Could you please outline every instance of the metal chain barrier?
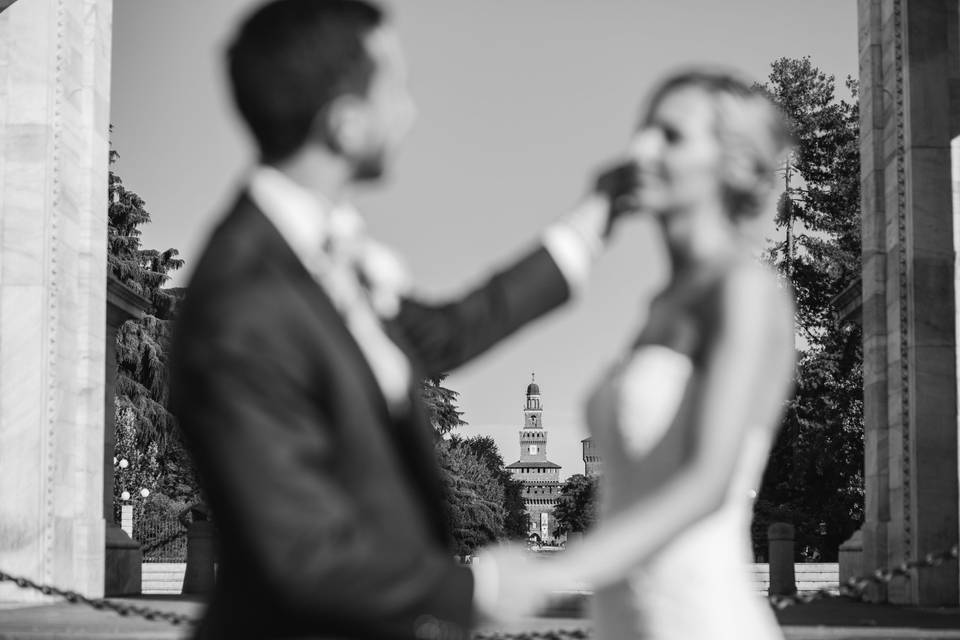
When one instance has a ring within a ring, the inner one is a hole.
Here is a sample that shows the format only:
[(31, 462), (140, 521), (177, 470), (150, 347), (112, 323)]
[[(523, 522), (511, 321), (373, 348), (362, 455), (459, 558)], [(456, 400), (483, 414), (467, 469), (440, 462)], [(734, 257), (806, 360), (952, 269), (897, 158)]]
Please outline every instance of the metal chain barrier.
[(948, 560), (958, 558), (958, 544), (947, 550), (935, 553), (929, 553), (921, 559), (905, 562), (891, 569), (878, 569), (871, 574), (851, 578), (837, 588), (825, 588), (814, 592), (784, 596), (769, 595), (770, 603), (779, 610), (795, 604), (806, 604), (816, 600), (845, 596), (858, 600), (862, 600), (866, 591), (872, 584), (883, 585), (890, 583), (895, 577), (908, 576), (911, 570), (938, 567)]
[(98, 610), (110, 610), (122, 616), (134, 616), (153, 621), (163, 621), (174, 625), (189, 624), (197, 624), (198, 620), (186, 615), (134, 605), (117, 602), (105, 599), (87, 597), (77, 592), (69, 590), (63, 590), (49, 585), (39, 584), (29, 579), (8, 574), (0, 570), (0, 582), (11, 582), (22, 588), (34, 590), (48, 596), (55, 596), (63, 598), (69, 603), (86, 605)]
[(510, 633), (475, 633), (471, 636), (471, 640), (586, 640), (590, 638), (591, 632), (585, 629), (571, 629), (567, 630), (534, 631)]
[[(847, 596), (861, 601), (870, 585), (884, 585), (899, 577), (908, 576), (910, 571), (941, 566), (946, 561), (959, 558), (960, 552), (957, 544), (948, 550), (928, 554), (921, 559), (905, 562), (891, 569), (879, 569), (868, 575), (851, 578), (836, 589), (826, 588), (814, 592), (784, 596), (768, 596), (771, 605), (780, 610), (792, 605), (806, 604), (817, 600)], [(122, 616), (134, 616), (153, 621), (163, 621), (175, 625), (188, 625), (197, 624), (199, 620), (183, 614), (116, 602), (105, 599), (89, 598), (73, 591), (60, 589), (0, 571), (0, 582), (11, 582), (22, 588), (31, 589), (46, 595), (64, 598), (69, 603), (86, 605), (98, 610), (110, 610)], [(571, 629), (567, 630), (532, 631), (514, 633), (498, 632), (480, 632), (472, 634), (472, 640), (587, 640), (591, 634), (588, 629)]]

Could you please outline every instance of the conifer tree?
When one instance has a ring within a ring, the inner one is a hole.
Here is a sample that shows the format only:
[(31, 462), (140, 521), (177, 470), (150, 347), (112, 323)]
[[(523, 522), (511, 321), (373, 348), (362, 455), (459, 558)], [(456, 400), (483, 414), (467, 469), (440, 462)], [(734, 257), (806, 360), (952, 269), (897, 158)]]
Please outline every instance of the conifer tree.
[(847, 78), (845, 96), (839, 95), (834, 77), (819, 70), (807, 57), (798, 59), (781, 58), (772, 63), (768, 82), (762, 86), (791, 120), (796, 143), (794, 151), (781, 171), (785, 190), (778, 204), (776, 223), (782, 235), (770, 248), (766, 257), (795, 291), (798, 360), (795, 392), (789, 403), (754, 508), (753, 538), (756, 554), (766, 554), (766, 526), (773, 521), (793, 522), (796, 529), (798, 559), (836, 560), (839, 545), (861, 524), (863, 508), (863, 429), (861, 332), (855, 320), (843, 317), (836, 296), (860, 277), (859, 122), (856, 82)]
[[(158, 486), (147, 488), (182, 502), (195, 501), (199, 495), (190, 459), (180, 441), (176, 421), (168, 408), (168, 380), (167, 357), (170, 340), (171, 318), (181, 291), (162, 288), (173, 272), (184, 264), (173, 247), (162, 252), (141, 246), (141, 226), (151, 221), (143, 198), (125, 187), (120, 177), (111, 168), (108, 185), (108, 271), (124, 285), (148, 300), (150, 304), (143, 318), (125, 322), (118, 331), (117, 340), (116, 415), (124, 418), (116, 421), (118, 459), (137, 460), (157, 471), (151, 475)], [(116, 163), (119, 154), (111, 149), (110, 164)]]
[(467, 424), (462, 418), (463, 412), (459, 410), (456, 404), (459, 394), (442, 385), (448, 374), (442, 374), (438, 376), (428, 377), (421, 381), (421, 395), (428, 412), (428, 417), (438, 438), (442, 437), (459, 427)]

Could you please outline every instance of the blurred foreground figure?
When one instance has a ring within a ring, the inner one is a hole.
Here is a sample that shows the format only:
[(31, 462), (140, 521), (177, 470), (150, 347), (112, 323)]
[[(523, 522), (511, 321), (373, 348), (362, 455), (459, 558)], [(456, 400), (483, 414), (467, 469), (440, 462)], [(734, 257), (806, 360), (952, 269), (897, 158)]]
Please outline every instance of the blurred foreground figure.
[(360, 0), (280, 0), (263, 6), (243, 22), (228, 51), (228, 66), (235, 104), (256, 140), (261, 155), (236, 202), (213, 233), (192, 278), (175, 332), (171, 383), (173, 403), (221, 534), (221, 567), (214, 595), (198, 638), (466, 638), (477, 612), (488, 612), (500, 598), (495, 566), (472, 569), (454, 563), (442, 507), (442, 483), (435, 456), (433, 431), (420, 400), (419, 380), (455, 368), (569, 297), (573, 286), (585, 278), (612, 220), (610, 203), (632, 172), (604, 174), (579, 208), (544, 233), (542, 245), (461, 299), (439, 306), (412, 301), (401, 265), (391, 252), (367, 237), (362, 217), (348, 204), (352, 185), (380, 178), (415, 116), (399, 42), (380, 9)]
[[(749, 530), (752, 513), (751, 489), (757, 489), (791, 384), (794, 355), (792, 301), (773, 273), (756, 261), (752, 226), (774, 210), (775, 171), (786, 150), (788, 135), (780, 115), (770, 102), (747, 83), (727, 74), (696, 71), (670, 78), (655, 93), (630, 146), (640, 174), (635, 200), (641, 211), (654, 216), (672, 265), (672, 278), (653, 301), (633, 345), (596, 386), (587, 405), (587, 420), (604, 462), (601, 517), (596, 530), (554, 563), (538, 563), (513, 576), (515, 594), (503, 614), (525, 615), (543, 603), (549, 591), (566, 580), (593, 588), (595, 637), (599, 640), (655, 639), (660, 640), (762, 640), (782, 637), (769, 605), (754, 593), (744, 565), (752, 560)], [(520, 556), (515, 549), (494, 550), (501, 564)]]

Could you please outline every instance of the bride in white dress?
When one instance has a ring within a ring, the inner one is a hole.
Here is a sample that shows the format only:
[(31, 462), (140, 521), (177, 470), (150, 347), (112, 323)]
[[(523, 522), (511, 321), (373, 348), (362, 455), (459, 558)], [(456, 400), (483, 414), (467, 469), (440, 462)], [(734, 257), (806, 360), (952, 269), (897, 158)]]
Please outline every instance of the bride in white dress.
[(765, 640), (783, 638), (768, 604), (755, 592), (746, 575), (750, 554), (751, 487), (757, 489), (791, 383), (794, 360), (792, 300), (773, 274), (756, 260), (755, 228), (761, 216), (772, 214), (776, 183), (775, 172), (789, 141), (781, 115), (765, 96), (730, 74), (697, 71), (671, 77), (654, 93), (630, 147), (638, 171), (635, 203), (641, 212), (655, 217), (671, 262), (672, 278), (651, 304), (644, 324), (628, 352), (597, 384), (586, 407), (589, 426), (604, 461), (600, 523), (589, 535), (554, 561), (530, 564), (505, 599), (513, 615), (543, 600), (544, 594), (568, 580), (593, 588), (594, 637), (598, 640), (686, 640), (707, 639)]

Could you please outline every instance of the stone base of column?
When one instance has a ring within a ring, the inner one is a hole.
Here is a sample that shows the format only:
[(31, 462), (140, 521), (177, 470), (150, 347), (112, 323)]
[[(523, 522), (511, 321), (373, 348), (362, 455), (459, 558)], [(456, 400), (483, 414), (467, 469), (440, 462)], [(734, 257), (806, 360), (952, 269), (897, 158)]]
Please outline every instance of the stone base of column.
[[(886, 568), (889, 564), (887, 553), (887, 523), (883, 522), (878, 523), (867, 521), (862, 526), (860, 530), (862, 537), (862, 548), (861, 565), (864, 573), (871, 573), (877, 569)], [(888, 594), (885, 586), (873, 584), (865, 591), (865, 599), (870, 602), (887, 602)]]
[(839, 583), (842, 587), (849, 579), (860, 577), (864, 574), (863, 547), (863, 538), (862, 529), (858, 529), (852, 534), (850, 538), (840, 545), (838, 552), (839, 570)]
[(143, 556), (140, 544), (134, 540), (116, 523), (109, 523), (106, 528), (105, 573), (105, 596), (118, 596), (137, 595), (141, 594), (142, 584), (142, 568)]

